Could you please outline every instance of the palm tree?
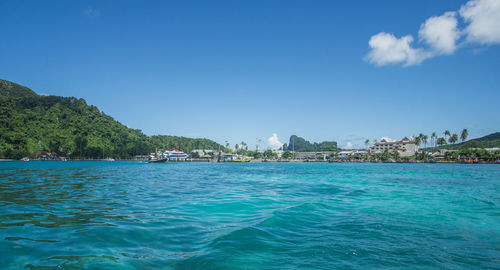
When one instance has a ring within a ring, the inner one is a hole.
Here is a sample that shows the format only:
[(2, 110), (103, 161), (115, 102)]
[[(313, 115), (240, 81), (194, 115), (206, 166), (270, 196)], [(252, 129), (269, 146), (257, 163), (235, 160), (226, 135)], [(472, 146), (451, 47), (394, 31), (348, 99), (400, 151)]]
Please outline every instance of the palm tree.
[(421, 137), (419, 136), (414, 136), (414, 140), (416, 145), (419, 146), (421, 143)]
[(423, 141), (423, 137), (426, 136), (422, 133), (421, 132), (418, 136), (419, 139), (422, 144)]
[(457, 142), (458, 140), (458, 135), (456, 134), (452, 134), (448, 140), (449, 143), (453, 144)]
[(445, 136), (446, 137), (451, 135), (450, 131), (449, 130), (445, 130), (444, 134)]
[(242, 148), (245, 148), (243, 149), (248, 150), (247, 144), (243, 141), (241, 143)]
[(436, 132), (433, 132), (431, 136), (431, 140), (433, 140), (434, 144), (434, 148), (436, 145), (437, 136)]
[(426, 135), (421, 134), (424, 135), (422, 137), (422, 141), (424, 144), (424, 145), (426, 149), (426, 145), (428, 141), (428, 136)]
[(370, 140), (368, 139), (366, 139), (365, 142), (364, 142), (367, 147), (368, 147), (369, 143), (370, 145)]
[(467, 139), (468, 135), (468, 131), (467, 129), (463, 129), (461, 133), (460, 138), (462, 141), (463, 142)]
[(443, 137), (441, 137), (437, 139), (437, 144), (440, 146), (447, 144), (446, 139)]

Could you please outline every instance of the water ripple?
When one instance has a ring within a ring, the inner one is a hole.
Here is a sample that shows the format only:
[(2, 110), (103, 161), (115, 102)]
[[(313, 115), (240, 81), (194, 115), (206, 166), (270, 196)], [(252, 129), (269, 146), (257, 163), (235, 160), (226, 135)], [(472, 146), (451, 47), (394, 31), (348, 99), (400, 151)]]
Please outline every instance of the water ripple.
[(90, 269), (284, 269), (449, 268), (453, 269), (500, 268), (500, 167), (492, 165), (425, 164), (295, 164), (290, 163), (234, 164), (190, 163), (148, 164), (136, 162), (1, 162), (0, 167), (0, 251), (0, 265), (6, 269)]

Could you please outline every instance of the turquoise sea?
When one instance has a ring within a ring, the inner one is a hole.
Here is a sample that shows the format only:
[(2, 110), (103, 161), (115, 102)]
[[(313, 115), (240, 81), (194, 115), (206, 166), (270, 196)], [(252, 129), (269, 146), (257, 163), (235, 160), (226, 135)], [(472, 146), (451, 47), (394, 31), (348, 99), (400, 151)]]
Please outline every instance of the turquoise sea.
[(374, 269), (500, 269), (500, 165), (418, 164), (243, 163), (183, 163), (149, 164), (136, 162), (0, 162), (0, 268), (5, 269)]

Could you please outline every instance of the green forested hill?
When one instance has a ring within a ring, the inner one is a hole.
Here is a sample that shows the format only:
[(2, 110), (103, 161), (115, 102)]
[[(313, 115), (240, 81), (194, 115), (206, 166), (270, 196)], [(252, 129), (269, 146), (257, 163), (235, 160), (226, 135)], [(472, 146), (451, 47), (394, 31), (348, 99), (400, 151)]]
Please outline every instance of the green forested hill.
[(169, 149), (174, 148), (182, 150), (188, 153), (192, 150), (197, 149), (215, 149), (213, 150), (219, 149), (223, 150), (224, 147), (213, 141), (208, 139), (192, 138), (181, 137), (175, 136), (156, 135), (150, 137), (151, 144), (160, 149)]
[(161, 150), (168, 148), (176, 147), (188, 153), (195, 148), (217, 149), (220, 145), (207, 139), (197, 139), (169, 136), (158, 136), (148, 137), (139, 130), (128, 128), (102, 112), (95, 106), (87, 105), (84, 99), (79, 99), (72, 97), (44, 96), (38, 95), (30, 89), (8, 81), (0, 80), (0, 158), (19, 158), (25, 156), (32, 156), (40, 148), (45, 151), (54, 152), (62, 156), (99, 158), (103, 156), (103, 148), (105, 157), (120, 157), (124, 158), (148, 153), (155, 149)]

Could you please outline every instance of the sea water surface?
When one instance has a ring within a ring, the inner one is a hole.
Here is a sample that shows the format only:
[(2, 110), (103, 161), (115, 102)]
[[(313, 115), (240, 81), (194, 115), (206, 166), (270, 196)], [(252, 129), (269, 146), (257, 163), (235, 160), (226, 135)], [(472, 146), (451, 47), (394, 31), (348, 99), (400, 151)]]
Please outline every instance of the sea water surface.
[(373, 268), (412, 269), (500, 269), (500, 165), (416, 164), (237, 163), (180, 163), (150, 164), (136, 162), (0, 162), (0, 269), (292, 269), (369, 269)]

